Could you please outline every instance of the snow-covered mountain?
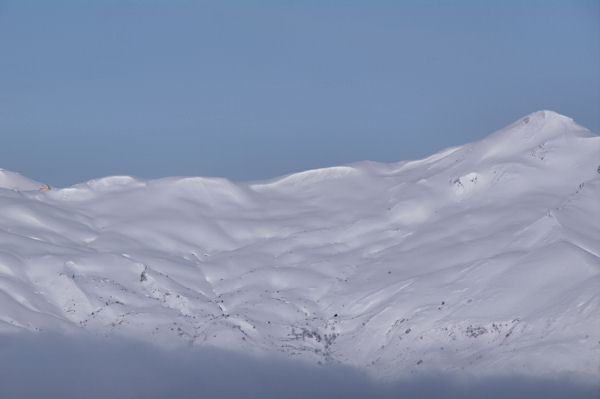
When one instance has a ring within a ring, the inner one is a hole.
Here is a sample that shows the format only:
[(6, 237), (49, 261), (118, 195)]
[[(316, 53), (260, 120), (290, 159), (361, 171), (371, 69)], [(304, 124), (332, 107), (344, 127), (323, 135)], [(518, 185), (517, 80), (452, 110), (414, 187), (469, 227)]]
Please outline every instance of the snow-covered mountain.
[(421, 160), (387, 164), (368, 162), (304, 172), (262, 182), (237, 183), (215, 178), (171, 178), (147, 180), (115, 175), (66, 188), (37, 191), (42, 184), (0, 169), (0, 332), (38, 331), (123, 336), (167, 346), (193, 345), (218, 347), (254, 353), (279, 353), (316, 362), (339, 362), (360, 367), (384, 379), (425, 372), (464, 372), (480, 375), (512, 373), (541, 376), (567, 372), (595, 380), (600, 371), (600, 137), (555, 112), (539, 110), (480, 141), (445, 150)]

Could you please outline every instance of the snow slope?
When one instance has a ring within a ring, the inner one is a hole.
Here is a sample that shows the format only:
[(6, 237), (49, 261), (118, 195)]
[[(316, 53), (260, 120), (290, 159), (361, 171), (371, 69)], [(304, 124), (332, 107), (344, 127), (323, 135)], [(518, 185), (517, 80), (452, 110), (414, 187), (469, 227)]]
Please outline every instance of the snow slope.
[(240, 184), (217, 178), (173, 178), (143, 180), (127, 176), (106, 177), (62, 189), (39, 191), (40, 184), (8, 171), (0, 170), (0, 332), (41, 331), (125, 336), (166, 346), (207, 345), (254, 353), (279, 353), (311, 361), (339, 362), (360, 367), (381, 378), (392, 378), (427, 372), (497, 375), (513, 373), (541, 376), (570, 372), (595, 382), (600, 374), (600, 173), (600, 138), (568, 118), (549, 111), (536, 112), (478, 142), (448, 149), (423, 160), (386, 164), (368, 162), (303, 172), (267, 181)]

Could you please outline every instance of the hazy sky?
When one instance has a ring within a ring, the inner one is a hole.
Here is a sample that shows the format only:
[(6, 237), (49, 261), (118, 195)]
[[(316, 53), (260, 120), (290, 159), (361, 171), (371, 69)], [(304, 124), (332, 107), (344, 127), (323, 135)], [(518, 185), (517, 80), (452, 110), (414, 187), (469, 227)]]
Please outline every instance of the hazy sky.
[(423, 157), (442, 148), (479, 139), (534, 110), (549, 109), (565, 114), (598, 133), (600, 129), (600, 3), (596, 1), (440, 1), (305, 1), (301, 2), (279, 1), (101, 1), (44, 2), (0, 0), (0, 167), (19, 172), (52, 185), (63, 186), (110, 174), (131, 174), (146, 178), (173, 175), (222, 176), (236, 180), (259, 179), (307, 169), (368, 159), (387, 162)]

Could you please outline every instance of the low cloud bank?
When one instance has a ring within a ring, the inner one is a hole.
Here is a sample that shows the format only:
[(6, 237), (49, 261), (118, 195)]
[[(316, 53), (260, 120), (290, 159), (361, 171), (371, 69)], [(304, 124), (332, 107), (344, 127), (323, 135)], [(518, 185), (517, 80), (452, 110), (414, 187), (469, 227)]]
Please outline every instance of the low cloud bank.
[(586, 386), (567, 380), (548, 380), (519, 377), (485, 378), (465, 385), (450, 378), (422, 377), (390, 384), (383, 384), (372, 380), (358, 370), (340, 366), (314, 366), (277, 358), (257, 358), (214, 349), (162, 350), (150, 345), (118, 339), (86, 339), (60, 336), (23, 334), (25, 335), (0, 335), (0, 398), (31, 398), (114, 398), (170, 398), (350, 398), (491, 398), (598, 398), (600, 386)]

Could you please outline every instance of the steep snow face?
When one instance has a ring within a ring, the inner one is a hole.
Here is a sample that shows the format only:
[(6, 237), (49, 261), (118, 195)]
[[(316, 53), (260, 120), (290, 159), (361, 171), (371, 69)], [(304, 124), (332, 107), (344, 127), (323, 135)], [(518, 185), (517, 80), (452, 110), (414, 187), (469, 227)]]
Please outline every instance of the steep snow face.
[(27, 330), (126, 336), (163, 345), (206, 345), (251, 352), (280, 352), (312, 361), (340, 362), (361, 367), (382, 378), (425, 372), (516, 373), (541, 375), (568, 372), (594, 380), (600, 372), (600, 162), (600, 138), (565, 117), (549, 111), (535, 112), (481, 141), (449, 149), (422, 160), (389, 164), (365, 163), (303, 172), (264, 182), (236, 184), (222, 179), (196, 178), (138, 179), (126, 176), (107, 177), (63, 189), (38, 192), (39, 184), (2, 170), (0, 177), (0, 286), (0, 332)]

